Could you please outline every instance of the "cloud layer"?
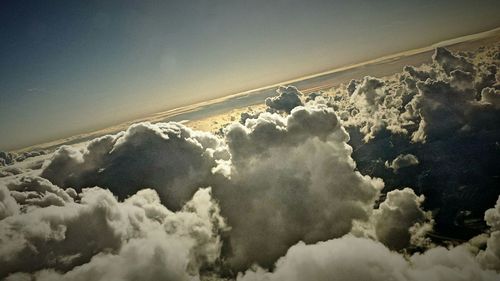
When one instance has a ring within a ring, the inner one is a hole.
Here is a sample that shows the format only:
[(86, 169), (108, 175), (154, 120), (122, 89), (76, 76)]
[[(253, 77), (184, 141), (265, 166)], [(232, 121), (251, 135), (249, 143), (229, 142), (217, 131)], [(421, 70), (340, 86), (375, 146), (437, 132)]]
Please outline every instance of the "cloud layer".
[(201, 267), (213, 263), (219, 256), (221, 245), (219, 234), (227, 229), (224, 219), (220, 215), (218, 205), (211, 199), (211, 189), (199, 189), (179, 212), (171, 212), (161, 204), (156, 192), (149, 189), (142, 190), (122, 202), (117, 201), (110, 191), (99, 188), (90, 188), (82, 191), (74, 201), (70, 199), (62, 206), (53, 205), (28, 209), (17, 215), (13, 214), (0, 221), (0, 240), (3, 246), (0, 252), (1, 269), (0, 276), (4, 277), (10, 273), (25, 272), (9, 276), (13, 281), (30, 273), (39, 280), (135, 280), (139, 277), (143, 280), (156, 280), (164, 278), (171, 280), (187, 280), (189, 276), (197, 276)]
[[(474, 53), (454, 53), (438, 47), (430, 64), (417, 67), (408, 66), (400, 73), (384, 78), (367, 77), (333, 88), (330, 92), (312, 94), (303, 102), (301, 93), (293, 86), (279, 87), (277, 96), (266, 100), (267, 110), (260, 113), (248, 112), (237, 122), (224, 127), (219, 134), (196, 131), (178, 123), (138, 123), (122, 132), (93, 139), (84, 145), (59, 147), (41, 166), (34, 164), (19, 165), (26, 159), (7, 153), (0, 154), (0, 165), (8, 165), (0, 171), (0, 277), (9, 280), (188, 280), (231, 278), (246, 280), (498, 280), (500, 268), (500, 200), (496, 204), (499, 163), (495, 157), (500, 139), (500, 93), (497, 69), (499, 48), (486, 48)], [(454, 231), (458, 233), (443, 243), (431, 237), (445, 237)]]

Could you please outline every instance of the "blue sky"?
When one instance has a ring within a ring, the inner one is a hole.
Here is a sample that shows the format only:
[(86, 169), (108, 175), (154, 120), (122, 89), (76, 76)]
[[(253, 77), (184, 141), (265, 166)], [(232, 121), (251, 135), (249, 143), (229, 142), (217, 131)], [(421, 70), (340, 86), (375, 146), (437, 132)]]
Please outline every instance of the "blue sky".
[(426, 45), (438, 41), (493, 28), (500, 26), (500, 1), (297, 1), (291, 0), (259, 1), (29, 1), (3, 1), (0, 5), (0, 143), (0, 150), (12, 149), (103, 127), (142, 115), (265, 85), (355, 62)]

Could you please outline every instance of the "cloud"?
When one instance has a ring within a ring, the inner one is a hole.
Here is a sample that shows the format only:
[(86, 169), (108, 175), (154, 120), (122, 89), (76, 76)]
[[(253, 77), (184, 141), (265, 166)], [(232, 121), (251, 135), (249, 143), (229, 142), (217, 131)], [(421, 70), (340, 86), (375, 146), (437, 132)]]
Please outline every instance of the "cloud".
[(369, 219), (365, 221), (356, 221), (350, 233), (358, 237), (369, 238), (382, 243), (391, 250), (400, 251), (410, 251), (426, 249), (434, 246), (430, 239), (426, 235), (433, 230), (434, 222), (431, 212), (425, 211), (422, 206), (424, 199), (423, 195), (417, 196), (411, 188), (402, 188), (402, 189), (390, 191), (379, 199), (385, 198), (373, 211)]
[(33, 208), (40, 207), (46, 207), (54, 205), (57, 206), (62, 206), (75, 201), (73, 200), (76, 196), (76, 190), (69, 188), (64, 190), (54, 185), (46, 179), (36, 176), (30, 176), (20, 175), (20, 176), (5, 180), (0, 183), (0, 185), (5, 185), (17, 202), (23, 209), (28, 211)]
[(352, 151), (347, 143), (349, 137), (340, 124), (333, 110), (324, 105), (319, 104), (295, 107), (289, 116), (283, 117), (277, 114), (263, 113), (256, 119), (248, 119), (245, 124), (234, 124), (228, 127), (225, 134), (231, 157), (231, 180), (229, 185), (218, 185), (214, 190), (215, 197), (219, 200), (223, 214), (232, 228), (229, 239), (231, 251), (229, 261), (232, 267), (242, 270), (255, 262), (268, 267), (293, 244), (301, 240), (310, 243), (344, 235), (350, 231), (354, 220), (368, 220), (374, 203), (383, 185), (382, 181), (362, 175), (355, 170), (355, 164), (350, 155)]
[(226, 226), (218, 207), (211, 197), (211, 189), (202, 189), (196, 192), (191, 200), (178, 212), (171, 212), (161, 204), (156, 192), (149, 189), (142, 190), (120, 203), (110, 192), (96, 187), (83, 190), (79, 197), (79, 203), (69, 203), (64, 206), (51, 206), (11, 215), (0, 221), (0, 240), (4, 246), (0, 252), (1, 269), (0, 276), (4, 277), (11, 273), (16, 273), (9, 277), (13, 280), (31, 274), (39, 280), (135, 280), (155, 280), (168, 277), (172, 280), (187, 280), (189, 276), (197, 276), (200, 268), (214, 262), (219, 256), (221, 245), (219, 233), (225, 230)]
[(468, 61), (468, 59), (462, 56), (451, 53), (448, 49), (441, 47), (437, 47), (433, 56), (433, 61), (437, 63), (444, 71), (446, 74), (450, 75), (451, 72), (455, 70), (461, 70), (465, 72), (471, 72), (475, 70), (472, 63)]
[(26, 170), (22, 168), (18, 167), (11, 166), (7, 166), (0, 169), (0, 178), (5, 177), (21, 174), (26, 172)]
[[(330, 105), (334, 108), (351, 138), (349, 143), (354, 149), (353, 156), (361, 173), (382, 178), (388, 190), (408, 186), (427, 197), (426, 207), (437, 211), (435, 217), (439, 231), (451, 236), (469, 232), (462, 239), (478, 234), (480, 230), (468, 222), (472, 220), (480, 220), (485, 210), (499, 194), (497, 189), (499, 164), (496, 158), (500, 136), (500, 111), (496, 99), (498, 87), (498, 46), (489, 46), (467, 53), (457, 53), (442, 49), (437, 50), (433, 62), (416, 67), (407, 65), (402, 72), (380, 78), (366, 77), (349, 86), (339, 85), (324, 93)], [(399, 169), (397, 174), (387, 170), (383, 162), (406, 154), (413, 154), (421, 162), (410, 169)]]
[(496, 109), (500, 109), (500, 90), (495, 89), (491, 88), (483, 88), (481, 92), (481, 99), (480, 101), (486, 104), (490, 104), (492, 106)]
[(47, 153), (43, 150), (34, 150), (32, 151), (28, 151), (17, 153), (0, 151), (0, 167), (9, 166), (17, 162), (21, 162), (29, 158), (44, 155)]
[(478, 256), (478, 260), (487, 268), (493, 269), (499, 271), (500, 271), (500, 196), (494, 208), (486, 210), (484, 218), (486, 222), (491, 229), (490, 236), (487, 241), (487, 245), (486, 249), (480, 252)]
[(165, 205), (169, 208), (177, 210), (192, 196), (199, 186), (209, 186), (213, 168), (217, 166), (216, 159), (228, 159), (229, 155), (221, 150), (221, 140), (209, 133), (194, 131), (178, 123), (140, 123), (131, 126), (124, 132), (99, 138), (92, 140), (85, 148), (77, 149), (66, 146), (61, 147), (43, 169), (41, 176), (62, 187), (73, 187), (78, 191), (85, 187), (100, 186), (108, 188), (116, 195), (123, 199), (141, 189), (147, 187), (151, 187), (158, 191)]
[(400, 169), (420, 164), (416, 156), (411, 154), (399, 154), (394, 160), (389, 163), (388, 161), (385, 162), (385, 166), (393, 170), (396, 172)]
[(432, 229), (432, 218), (430, 212), (426, 212), (422, 210), (421, 205), (424, 200), (424, 196), (417, 196), (411, 188), (405, 188), (401, 190), (395, 190), (387, 193), (387, 197), (374, 212), (373, 217), (373, 222), (377, 239), (390, 249), (399, 250), (405, 249), (412, 245), (419, 246), (423, 246), (430, 241), (425, 240), (425, 234)]
[(347, 92), (351, 97), (353, 93), (354, 93), (357, 88), (359, 84), (359, 81), (354, 79), (351, 79), (346, 88)]
[(0, 151), (0, 167), (12, 164), (15, 160), (15, 156), (13, 153)]
[(11, 195), (8, 189), (4, 185), (0, 185), (0, 220), (1, 220), (9, 216), (19, 213), (19, 207), (16, 201)]
[[(256, 262), (263, 265), (270, 265), (287, 251), (288, 247), (301, 240), (314, 242), (344, 235), (350, 231), (354, 220), (368, 220), (383, 183), (380, 179), (364, 176), (355, 170), (356, 166), (350, 155), (353, 150), (347, 144), (349, 137), (340, 124), (334, 111), (319, 101), (294, 108), (288, 116), (265, 112), (246, 120), (245, 124), (235, 123), (225, 128), (223, 137), (195, 131), (176, 123), (140, 124), (133, 125), (127, 131), (93, 140), (87, 146), (77, 150), (70, 147), (61, 147), (44, 166), (41, 176), (62, 187), (74, 187), (77, 191), (96, 185), (108, 188), (120, 198), (126, 198), (142, 188), (149, 187), (157, 191), (163, 204), (175, 211), (201, 186), (212, 186), (214, 196), (221, 206), (222, 215), (226, 217), (231, 228), (227, 238), (227, 249), (223, 252), (232, 268), (243, 269)], [(278, 216), (268, 216), (271, 212)]]
[[(497, 86), (497, 67), (494, 59), (495, 54), (490, 47), (471, 54), (467, 57), (453, 53), (444, 48), (437, 48), (433, 56), (433, 64), (425, 64), (419, 67), (405, 66), (404, 71), (384, 78), (364, 77), (361, 81), (353, 80), (347, 85), (340, 88), (342, 94), (331, 100), (332, 104), (344, 121), (346, 127), (357, 127), (364, 136), (364, 141), (368, 142), (386, 130), (394, 134), (411, 135), (412, 142), (426, 142), (428, 138), (435, 139), (442, 138), (454, 132), (463, 135), (471, 134), (485, 128), (489, 130), (496, 124), (500, 115), (494, 93)], [(339, 90), (338, 86), (329, 91), (331, 95)], [(482, 92), (484, 88), (485, 95), (483, 99)], [(475, 124), (474, 120), (483, 120)]]
[[(406, 134), (408, 130), (404, 127), (408, 124), (402, 121), (401, 110), (405, 97), (397, 88), (400, 83), (397, 79), (385, 80), (367, 76), (357, 83), (350, 83), (346, 90), (331, 101), (330, 101), (337, 110), (342, 118), (346, 127), (358, 127), (360, 131), (364, 136), (364, 141), (368, 142), (376, 137), (376, 135), (388, 129), (395, 133)], [(356, 88), (353, 90), (354, 84)]]
[(292, 86), (280, 86), (277, 90), (278, 96), (274, 97), (266, 98), (265, 103), (269, 108), (279, 111), (283, 111), (287, 113), (290, 113), (292, 109), (303, 104), (300, 98), (302, 94), (296, 87)]
[(250, 270), (238, 276), (238, 281), (274, 281), (315, 280), (320, 281), (325, 280), (398, 280), (411, 281), (434, 280), (468, 280), (496, 280), (500, 277), (497, 272), (483, 269), (466, 247), (461, 246), (449, 249), (438, 247), (421, 254), (416, 254), (406, 257), (398, 253), (391, 251), (379, 242), (364, 238), (357, 238), (349, 235), (340, 238), (318, 243), (313, 245), (307, 245), (301, 242), (291, 247), (285, 256), (277, 261), (274, 272), (269, 272), (260, 268)]
[(317, 97), (323, 97), (321, 93), (322, 92), (313, 92), (309, 94), (308, 94), (305, 101), (306, 101), (306, 103), (310, 101), (314, 101)]
[[(500, 203), (484, 215), (490, 231), (458, 247), (436, 247), (426, 235), (433, 229), (446, 236), (449, 224), (459, 227), (458, 213), (475, 215), (485, 208), (484, 202), (499, 195), (492, 187), (496, 186), (499, 112), (498, 101), (498, 73), (491, 59), (498, 54), (487, 49), (475, 53), (457, 54), (438, 48), (432, 63), (417, 67), (406, 66), (403, 72), (383, 78), (366, 77), (335, 88), (328, 92), (309, 96), (303, 105), (300, 92), (293, 86), (279, 87), (277, 97), (266, 99), (267, 113), (244, 112), (239, 123), (229, 125), (216, 134), (196, 131), (177, 123), (136, 123), (123, 132), (94, 139), (79, 148), (63, 145), (40, 168), (19, 163), (0, 170), (0, 276), (13, 280), (198, 280), (203, 274), (228, 277), (241, 270), (240, 280), (387, 280), (496, 280), (500, 254), (498, 222)], [(16, 155), (0, 154), (3, 164), (16, 162)], [(435, 211), (435, 219), (423, 207)]]

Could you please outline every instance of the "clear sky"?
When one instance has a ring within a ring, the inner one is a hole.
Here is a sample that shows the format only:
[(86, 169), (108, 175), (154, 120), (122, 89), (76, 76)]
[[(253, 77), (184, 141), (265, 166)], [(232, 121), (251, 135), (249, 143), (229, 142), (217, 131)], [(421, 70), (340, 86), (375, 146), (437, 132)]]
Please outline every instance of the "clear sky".
[(494, 28), (500, 26), (500, 0), (444, 1), (308, 1), (283, 0), (271, 1), (208, 1), (147, 1), (143, 0), (123, 1), (41, 1), (0, 1), (0, 150), (12, 149), (95, 129), (142, 115), (265, 85), (355, 62), (422, 46), (438, 41)]

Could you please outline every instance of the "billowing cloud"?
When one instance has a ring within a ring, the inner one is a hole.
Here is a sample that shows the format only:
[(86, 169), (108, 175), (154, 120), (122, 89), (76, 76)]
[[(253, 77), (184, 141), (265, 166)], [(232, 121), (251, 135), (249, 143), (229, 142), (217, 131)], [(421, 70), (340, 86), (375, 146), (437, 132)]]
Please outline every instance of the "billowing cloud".
[(411, 154), (399, 154), (395, 159), (390, 162), (386, 161), (385, 164), (386, 167), (392, 169), (396, 172), (400, 169), (420, 164), (416, 156)]
[(379, 242), (364, 238), (357, 238), (349, 235), (344, 237), (310, 245), (299, 243), (289, 249), (286, 255), (278, 261), (273, 273), (260, 268), (250, 270), (238, 276), (238, 281), (290, 281), (315, 280), (319, 281), (326, 280), (391, 280), (414, 281), (432, 280), (469, 281), (498, 280), (499, 274), (494, 271), (483, 269), (466, 247), (461, 246), (449, 249), (438, 247), (421, 254), (416, 254), (406, 257), (398, 253), (391, 251)]
[[(267, 112), (244, 112), (239, 121), (222, 129), (216, 134), (196, 131), (177, 123), (136, 123), (123, 132), (94, 139), (78, 147), (62, 146), (41, 167), (17, 164), (16, 155), (0, 154), (2, 167), (0, 174), (0, 276), (11, 280), (187, 280), (237, 276), (241, 280), (497, 280), (500, 260), (499, 203), (484, 216), (489, 230), (463, 245), (446, 248), (438, 246), (426, 235), (434, 229), (438, 234), (461, 227), (459, 217), (483, 215), (486, 201), (499, 195), (494, 189), (498, 180), (498, 151), (500, 112), (496, 60), (500, 58), (494, 50), (487, 49), (474, 53), (455, 53), (438, 48), (431, 64), (404, 68), (403, 72), (383, 78), (364, 77), (302, 101), (302, 94), (293, 86), (279, 87), (277, 97), (266, 99)], [(484, 231), (478, 227), (467, 239)]]
[(488, 268), (500, 271), (500, 196), (494, 208), (487, 210), (485, 214), (485, 220), (489, 227), (490, 225), (491, 231), (490, 236), (487, 241), (487, 246), (485, 250), (480, 252), (478, 256), (479, 261), (483, 264)]
[(435, 52), (433, 56), (433, 60), (443, 69), (445, 73), (449, 75), (453, 71), (457, 69), (466, 72), (470, 72), (474, 71), (473, 64), (466, 58), (462, 56), (452, 53), (447, 49), (442, 47), (438, 47)]
[(368, 220), (375, 201), (383, 185), (382, 181), (362, 175), (355, 170), (355, 164), (350, 155), (352, 151), (347, 143), (349, 137), (341, 126), (334, 111), (324, 105), (318, 104), (305, 107), (295, 107), (289, 116), (283, 117), (277, 114), (263, 113), (256, 119), (248, 119), (244, 125), (234, 124), (227, 128), (226, 139), (231, 155), (231, 181), (229, 185), (214, 188), (214, 195), (220, 201), (222, 212), (231, 226), (230, 239), (231, 254), (230, 262), (234, 268), (242, 269), (254, 262), (268, 266), (285, 253), (289, 246), (301, 240), (311, 243), (333, 237), (340, 237), (350, 231), (354, 220)]
[(495, 108), (496, 109), (500, 109), (500, 90), (491, 88), (483, 88), (481, 92), (481, 99), (480, 101), (484, 103), (489, 104)]
[(19, 213), (19, 206), (16, 201), (11, 195), (9, 191), (6, 186), (2, 185), (0, 185), (0, 220), (5, 218), (6, 217)]
[(194, 131), (178, 123), (140, 123), (131, 126), (127, 131), (94, 139), (85, 148), (77, 149), (67, 146), (61, 147), (43, 169), (41, 176), (62, 187), (72, 187), (80, 191), (83, 187), (102, 186), (108, 188), (117, 196), (124, 198), (145, 187), (151, 187), (157, 190), (166, 206), (175, 210), (179, 209), (193, 194), (199, 186), (209, 186), (212, 174), (211, 170), (217, 166), (216, 157), (227, 160), (229, 156), (219, 149), (221, 141), (215, 136), (209, 133)]
[[(159, 194), (162, 201), (168, 208), (179, 209), (183, 202), (189, 199), (199, 186), (213, 186), (213, 193), (231, 227), (228, 237), (228, 246), (224, 253), (233, 268), (243, 269), (256, 262), (265, 265), (270, 265), (285, 252), (289, 246), (301, 240), (314, 242), (344, 235), (350, 231), (354, 220), (368, 220), (383, 183), (381, 180), (362, 175), (355, 170), (355, 164), (350, 156), (352, 149), (346, 144), (349, 138), (332, 109), (319, 102), (294, 108), (288, 116), (265, 112), (246, 120), (245, 124), (235, 123), (225, 129), (223, 139), (211, 134), (198, 132), (176, 123), (156, 124), (143, 123), (134, 125), (125, 132), (95, 139), (82, 149), (76, 150), (70, 147), (61, 147), (44, 167), (41, 176), (65, 188), (73, 187), (78, 191), (95, 185), (107, 187), (120, 198), (125, 198), (143, 187), (153, 187)], [(273, 212), (278, 216), (268, 216)]]
[(277, 90), (278, 96), (265, 99), (265, 104), (270, 108), (279, 111), (283, 111), (287, 113), (290, 113), (292, 109), (303, 104), (300, 97), (302, 95), (296, 87), (292, 86), (280, 86)]
[[(426, 208), (437, 210), (435, 217), (439, 230), (449, 235), (462, 231), (471, 233), (461, 239), (480, 232), (469, 222), (481, 219), (484, 212), (498, 195), (498, 172), (500, 164), (497, 158), (500, 138), (500, 110), (497, 99), (500, 74), (498, 70), (500, 47), (491, 45), (471, 52), (454, 52), (441, 48), (436, 50), (431, 63), (418, 66), (405, 66), (403, 72), (379, 78), (367, 77), (345, 85), (339, 85), (324, 93), (332, 107), (336, 110), (351, 138), (349, 144), (354, 147), (353, 156), (361, 173), (383, 178), (388, 190), (408, 186), (426, 195)], [(414, 155), (420, 163), (410, 168), (398, 169), (396, 174), (387, 170), (387, 166), (391, 167), (391, 160), (406, 154)]]
[(71, 188), (64, 190), (56, 186), (46, 179), (35, 176), (25, 176), (21, 175), (21, 176), (5, 180), (0, 183), (0, 185), (5, 185), (16, 200), (16, 201), (25, 211), (35, 207), (46, 207), (54, 205), (57, 206), (63, 206), (74, 201), (73, 199), (76, 197), (76, 191)]
[(13, 163), (15, 159), (15, 155), (12, 153), (1, 151), (0, 152), (0, 167), (3, 166), (9, 165)]
[[(360, 81), (354, 80), (342, 89), (344, 93), (340, 99), (335, 99), (331, 101), (345, 122), (346, 126), (356, 126), (365, 137), (366, 142), (374, 138), (377, 133), (387, 130), (396, 134), (411, 134), (413, 142), (425, 142), (428, 138), (437, 139), (452, 133), (467, 134), (486, 129), (490, 130), (496, 124), (500, 115), (497, 104), (495, 90), (498, 86), (496, 78), (498, 60), (495, 56), (496, 52), (486, 48), (480, 52), (471, 54), (467, 57), (455, 54), (444, 48), (437, 48), (433, 56), (433, 63), (429, 65), (423, 65), (419, 67), (406, 66), (403, 72), (379, 79), (371, 77), (366, 77)], [(330, 92), (335, 92), (339, 90), (335, 88)]]
[(140, 191), (123, 202), (118, 202), (110, 191), (97, 188), (83, 189), (78, 201), (61, 206), (50, 206), (8, 216), (0, 221), (0, 240), (3, 245), (0, 252), (1, 269), (0, 276), (4, 277), (11, 273), (19, 272), (10, 277), (14, 280), (32, 273), (38, 280), (136, 280), (139, 276), (143, 280), (156, 280), (162, 277), (169, 277), (169, 280), (187, 280), (189, 276), (197, 276), (200, 268), (214, 262), (219, 256), (221, 244), (218, 234), (226, 229), (225, 221), (220, 216), (218, 206), (212, 201), (210, 189), (200, 189), (180, 211), (173, 213), (162, 205), (156, 192), (149, 189)]
[(426, 212), (422, 210), (421, 205), (424, 200), (424, 196), (417, 196), (412, 189), (408, 188), (403, 188), (405, 189), (388, 192), (385, 201), (380, 204), (373, 214), (373, 223), (377, 240), (381, 242), (391, 249), (400, 250), (405, 249), (412, 245), (419, 246), (424, 246), (428, 242), (425, 238), (425, 233), (432, 230), (432, 218), (430, 212)]
[(47, 153), (43, 150), (34, 150), (32, 151), (28, 151), (17, 153), (0, 151), (0, 167), (4, 166), (8, 166), (13, 164), (17, 162), (21, 162), (29, 158), (44, 155)]

